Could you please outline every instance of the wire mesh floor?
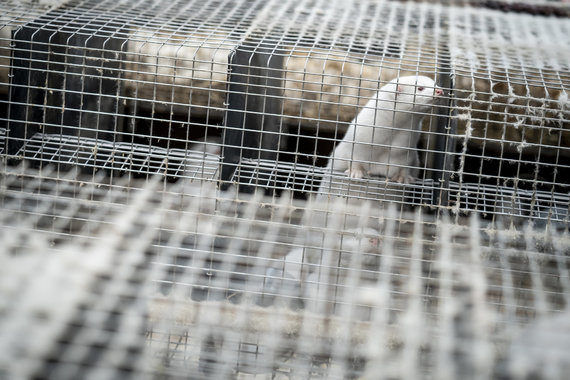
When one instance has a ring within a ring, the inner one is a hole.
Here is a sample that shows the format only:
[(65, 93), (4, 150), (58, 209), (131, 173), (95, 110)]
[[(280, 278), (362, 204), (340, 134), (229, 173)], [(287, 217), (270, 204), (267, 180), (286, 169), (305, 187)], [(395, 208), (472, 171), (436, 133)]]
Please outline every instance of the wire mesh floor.
[[(434, 205), (447, 204), (450, 210), (456, 214), (479, 213), (484, 217), (530, 218), (540, 224), (555, 222), (562, 226), (567, 226), (569, 221), (570, 194), (536, 190), (528, 190), (512, 187), (450, 181), (447, 187), (428, 179), (416, 181), (406, 185), (386, 181), (382, 178), (369, 178), (361, 180), (349, 179), (341, 172), (329, 176), (324, 169), (310, 165), (262, 160), (243, 159), (232, 178), (233, 183), (249, 184), (266, 189), (293, 191), (306, 197), (324, 190), (328, 196), (338, 196), (361, 200), (383, 200), (411, 206), (422, 206), (430, 208)], [(220, 159), (218, 155), (198, 150), (169, 149), (129, 143), (117, 143), (103, 140), (37, 133), (31, 137), (15, 156), (42, 164), (52, 163), (69, 167), (78, 166), (89, 173), (94, 170), (121, 175), (128, 173), (135, 176), (164, 175), (174, 179), (179, 178), (215, 181), (219, 180)], [(2, 146), (2, 133), (0, 129), (0, 150)]]
[(0, 216), (1, 255), (0, 372), (3, 377), (42, 378), (261, 378), (303, 379), (314, 378), (379, 378), (394, 379), (449, 378), (559, 379), (570, 371), (569, 348), (570, 242), (567, 230), (483, 223), (475, 217), (453, 221), (380, 208), (369, 203), (356, 206), (340, 202), (300, 202), (284, 195), (279, 198), (219, 192), (212, 181), (168, 184), (158, 176), (142, 183), (122, 176), (110, 182), (104, 175), (84, 177), (76, 171), (7, 167), (1, 177)]

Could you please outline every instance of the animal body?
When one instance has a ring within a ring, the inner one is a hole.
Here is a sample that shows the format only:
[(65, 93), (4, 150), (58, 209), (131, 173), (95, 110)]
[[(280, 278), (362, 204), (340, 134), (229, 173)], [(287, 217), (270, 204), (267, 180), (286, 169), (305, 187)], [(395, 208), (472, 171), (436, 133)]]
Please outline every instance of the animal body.
[[(339, 240), (335, 247), (328, 250), (322, 250), (314, 248), (297, 248), (290, 251), (284, 258), (267, 269), (265, 282), (263, 288), (263, 293), (274, 295), (278, 294), (294, 298), (300, 296), (310, 299), (317, 296), (318, 281), (324, 280), (324, 267), (331, 269), (327, 277), (336, 276), (333, 272), (338, 272), (342, 278), (346, 276), (347, 269), (372, 269), (378, 267), (380, 258), (380, 235), (378, 231), (372, 228), (357, 228), (348, 230), (343, 234), (339, 236)], [(263, 297), (263, 301), (258, 303), (264, 307), (273, 302), (273, 297)], [(296, 308), (300, 306), (297, 302), (293, 302)]]
[(383, 86), (367, 103), (350, 125), (343, 139), (336, 147), (329, 160), (327, 168), (337, 171), (343, 171), (351, 178), (361, 178), (367, 175), (379, 175), (384, 176), (388, 179), (402, 183), (408, 183), (416, 177), (419, 164), (419, 157), (416, 149), (419, 139), (422, 120), (437, 100), (443, 96), (443, 90), (431, 79), (424, 76), (406, 76), (397, 78)]

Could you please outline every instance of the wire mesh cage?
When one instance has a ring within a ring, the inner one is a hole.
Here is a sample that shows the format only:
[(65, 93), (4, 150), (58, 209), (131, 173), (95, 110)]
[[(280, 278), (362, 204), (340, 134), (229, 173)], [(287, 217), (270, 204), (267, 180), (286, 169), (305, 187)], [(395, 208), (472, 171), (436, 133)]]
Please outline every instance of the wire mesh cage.
[(568, 88), (570, 84), (568, 3), (555, 1), (278, 1), (247, 0), (185, 1), (139, 0), (11, 0), (0, 3), (0, 222), (1, 247), (0, 378), (350, 378), (399, 379), (440, 378), (559, 379), (570, 374), (569, 275), (570, 145)]
[(475, 216), (457, 223), (421, 213), (402, 214), (392, 207), (385, 211), (367, 202), (357, 206), (344, 203), (299, 205), (288, 196), (267, 198), (261, 195), (220, 195), (209, 183), (177, 185), (167, 192), (160, 177), (134, 186), (104, 183), (104, 176), (84, 178), (76, 173), (61, 176), (55, 168), (41, 171), (16, 167), (4, 174), (2, 185), (2, 318), (0, 323), (2, 351), (0, 366), (3, 376), (29, 378), (147, 377), (156, 378), (341, 378), (564, 378), (570, 369), (567, 354), (570, 334), (567, 304), (570, 287), (569, 232), (551, 229), (538, 232), (530, 224), (519, 230), (484, 224)]
[[(146, 175), (166, 171), (171, 180), (188, 176), (185, 166), (218, 167), (220, 171), (199, 176), (224, 182), (225, 187), (238, 183), (245, 192), (261, 186), (271, 193), (293, 188), (297, 197), (306, 198), (312, 194), (381, 200), (465, 212), (479, 211), (486, 216), (507, 215), (567, 221), (568, 117), (567, 5), (550, 2), (529, 5), (497, 2), (436, 4), (395, 2), (272, 2), (251, 1), (189, 2), (125, 1), (113, 2), (69, 1), (44, 4), (4, 3), (2, 85), (6, 151), (9, 157), (39, 159), (40, 164), (50, 162), (79, 164), (93, 172), (102, 168)], [(390, 87), (391, 80), (396, 80), (401, 94)], [(195, 157), (192, 152), (201, 152), (208, 157)], [(419, 94), (426, 86), (430, 96)], [(63, 145), (67, 154), (58, 154)]]

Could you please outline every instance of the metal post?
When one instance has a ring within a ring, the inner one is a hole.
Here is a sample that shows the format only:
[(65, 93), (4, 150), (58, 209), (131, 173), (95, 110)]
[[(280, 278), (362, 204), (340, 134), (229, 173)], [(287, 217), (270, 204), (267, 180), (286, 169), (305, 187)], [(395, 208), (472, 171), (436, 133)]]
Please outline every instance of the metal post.
[(451, 117), (455, 112), (455, 103), (453, 98), (454, 82), (452, 70), (450, 66), (450, 60), (449, 53), (446, 51), (439, 59), (440, 62), (437, 83), (444, 88), (449, 89), (448, 95), (449, 100), (447, 104), (437, 109), (437, 137), (435, 143), (435, 151), (433, 159), (433, 177), (434, 184), (432, 206), (448, 206), (448, 193), (450, 176), (454, 166), (454, 156), (448, 153), (454, 153), (456, 144), (455, 137), (457, 123), (455, 118)]
[(272, 189), (271, 182), (260, 178), (251, 178), (251, 174), (241, 173), (238, 169), (242, 158), (278, 160), (278, 151), (284, 148), (285, 140), (279, 138), (281, 134), (288, 132), (283, 124), (281, 114), (283, 98), (283, 56), (276, 48), (274, 43), (252, 41), (245, 42), (234, 51), (229, 58), (229, 64), (230, 68), (225, 126), (223, 141), (221, 176), (222, 183), (221, 187), (224, 191), (233, 183), (239, 184), (240, 191), (250, 192), (254, 187), (243, 184), (255, 182), (255, 187), (260, 186)]

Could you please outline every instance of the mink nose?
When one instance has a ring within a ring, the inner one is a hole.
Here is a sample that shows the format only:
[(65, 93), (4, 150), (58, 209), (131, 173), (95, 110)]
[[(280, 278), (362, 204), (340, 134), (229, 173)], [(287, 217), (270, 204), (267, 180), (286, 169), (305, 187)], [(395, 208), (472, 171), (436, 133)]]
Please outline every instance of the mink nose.
[(435, 95), (437, 96), (441, 96), (443, 94), (443, 90), (439, 88), (436, 88), (435, 91)]

